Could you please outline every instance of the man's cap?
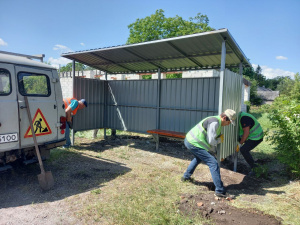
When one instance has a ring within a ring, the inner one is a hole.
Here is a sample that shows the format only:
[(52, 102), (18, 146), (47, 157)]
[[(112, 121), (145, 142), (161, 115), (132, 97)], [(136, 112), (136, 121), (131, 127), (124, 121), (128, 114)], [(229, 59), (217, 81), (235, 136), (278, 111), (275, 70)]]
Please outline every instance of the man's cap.
[(228, 117), (231, 123), (235, 126), (235, 122), (236, 118), (237, 118), (236, 113), (235, 111), (231, 109), (226, 109), (228, 110), (225, 110), (224, 114)]
[(81, 99), (80, 102), (82, 102), (85, 106), (86, 107), (87, 107), (87, 103), (85, 99)]

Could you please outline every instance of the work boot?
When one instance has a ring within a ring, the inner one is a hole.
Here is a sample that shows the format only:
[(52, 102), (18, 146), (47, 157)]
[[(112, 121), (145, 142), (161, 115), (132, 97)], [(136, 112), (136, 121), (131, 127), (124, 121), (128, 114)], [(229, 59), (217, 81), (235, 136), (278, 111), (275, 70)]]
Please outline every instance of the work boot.
[(225, 192), (221, 193), (215, 192), (214, 194), (215, 196), (220, 198), (224, 198), (228, 200), (231, 200), (235, 198), (235, 196), (233, 195), (231, 195)]

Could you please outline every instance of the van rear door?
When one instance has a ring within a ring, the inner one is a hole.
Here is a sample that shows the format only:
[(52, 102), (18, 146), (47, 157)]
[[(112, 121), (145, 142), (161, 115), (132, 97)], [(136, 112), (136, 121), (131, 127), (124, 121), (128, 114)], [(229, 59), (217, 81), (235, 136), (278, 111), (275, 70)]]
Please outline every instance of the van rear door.
[(14, 68), (12, 64), (0, 63), (0, 153), (5, 151), (19, 148), (19, 138), (20, 140), (19, 131), (18, 109), (16, 89), (15, 85), (16, 83), (15, 77)]
[(47, 142), (56, 141), (58, 138), (58, 133), (57, 108), (55, 92), (53, 80), (52, 69), (16, 66), (16, 75), (18, 90), (18, 99), (20, 122), (20, 141), (22, 147), (33, 146), (33, 141), (32, 134), (29, 123), (27, 112), (25, 106), (24, 96), (27, 96), (30, 108), (31, 116), (33, 123), (34, 131), (36, 135), (38, 144), (42, 144)]

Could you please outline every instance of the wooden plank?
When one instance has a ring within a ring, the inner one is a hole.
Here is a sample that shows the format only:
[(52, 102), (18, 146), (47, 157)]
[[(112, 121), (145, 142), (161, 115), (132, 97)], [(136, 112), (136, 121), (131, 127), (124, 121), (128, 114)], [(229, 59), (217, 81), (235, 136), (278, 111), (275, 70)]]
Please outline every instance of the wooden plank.
[(164, 136), (173, 137), (180, 138), (184, 139), (186, 135), (185, 133), (172, 131), (163, 130), (157, 129), (153, 129), (155, 130), (148, 130), (147, 132), (152, 134), (156, 134)]

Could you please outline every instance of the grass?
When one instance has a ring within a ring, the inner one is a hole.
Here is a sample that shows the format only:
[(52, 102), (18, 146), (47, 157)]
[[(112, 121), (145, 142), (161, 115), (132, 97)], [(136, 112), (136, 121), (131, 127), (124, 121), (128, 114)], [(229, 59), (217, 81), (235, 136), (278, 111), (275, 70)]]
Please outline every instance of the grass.
[[(257, 195), (248, 196), (247, 200), (241, 200), (246, 196), (243, 195), (235, 201), (233, 205), (239, 208), (256, 208), (262, 211), (267, 214), (274, 215), (283, 219), (283, 224), (298, 225), (300, 216), (300, 204), (299, 206), (300, 196), (299, 190), (300, 188), (300, 181), (294, 182), (289, 182), (281, 180), (276, 182), (283, 183), (277, 187), (273, 187), (273, 184), (266, 185), (265, 190), (269, 191), (266, 195), (262, 195), (258, 192)], [(248, 199), (252, 199), (255, 198), (257, 202), (249, 202)]]
[[(186, 167), (186, 162), (179, 158), (171, 158), (154, 152), (138, 150), (129, 144), (126, 146), (115, 147), (107, 151), (101, 152), (101, 157), (119, 162), (131, 168), (130, 172), (122, 174), (116, 178), (108, 181), (101, 187), (90, 191), (82, 203), (85, 206), (75, 214), (87, 224), (93, 223), (108, 224), (124, 224), (128, 225), (135, 224), (202, 224), (207, 220), (202, 219), (201, 216), (193, 219), (183, 215), (179, 211), (175, 202), (180, 201), (180, 193), (195, 193), (200, 189), (196, 186), (188, 183), (182, 183), (180, 179), (183, 170), (182, 166)], [(78, 150), (79, 154), (93, 155), (97, 159), (97, 154), (87, 150)]]
[[(100, 153), (90, 152), (87, 150), (76, 151), (71, 149), (67, 150), (55, 150), (51, 152), (51, 160), (61, 157), (68, 157), (74, 154), (81, 154), (92, 155), (96, 158), (104, 158), (120, 162), (129, 167), (131, 171), (121, 175), (116, 178), (104, 183), (102, 187), (98, 187), (86, 194), (86, 198), (81, 200), (83, 207), (76, 212), (77, 216), (83, 220), (87, 224), (93, 223), (104, 224), (124, 224), (128, 225), (143, 224), (197, 224), (210, 223), (199, 216), (195, 217), (185, 216), (179, 213), (176, 202), (180, 201), (180, 195), (183, 193), (199, 193), (199, 186), (188, 183), (181, 183), (180, 177), (188, 164), (188, 160), (176, 158), (150, 151), (144, 151), (134, 148), (133, 141), (124, 146), (118, 146)], [(300, 200), (300, 181), (290, 182), (285, 173), (284, 167), (277, 161), (274, 147), (270, 142), (265, 139), (257, 148), (252, 151), (255, 159), (268, 159), (267, 163), (263, 165), (264, 174), (273, 171), (268, 180), (261, 180), (263, 187), (260, 193), (250, 194), (242, 194), (234, 201), (233, 205), (240, 208), (256, 208), (268, 214), (274, 215), (283, 218), (283, 224), (299, 224)], [(271, 122), (268, 118), (268, 114), (255, 109), (251, 114), (257, 118), (264, 130), (272, 130)], [(91, 139), (93, 136), (93, 131), (86, 132), (77, 132), (75, 136)], [(117, 135), (132, 135), (129, 132), (117, 131)], [(98, 138), (104, 138), (103, 129), (98, 134)], [(107, 135), (110, 136), (110, 130), (107, 130)], [(257, 199), (253, 202), (251, 199)]]
[(71, 148), (67, 150), (60, 148), (55, 148), (57, 149), (52, 149), (51, 152), (51, 156), (49, 160), (49, 162), (53, 162), (59, 160), (57, 159), (63, 160), (61, 159), (69, 158), (78, 154), (79, 153), (75, 151)]
[[(139, 168), (140, 171), (147, 170), (147, 175), (144, 173), (134, 179), (131, 184), (128, 184), (127, 180), (132, 180), (133, 174), (123, 176), (120, 181), (114, 184), (115, 188), (104, 190), (106, 195), (111, 196), (105, 201), (88, 206), (89, 209), (97, 213), (97, 217), (94, 216), (95, 221), (99, 221), (102, 216), (114, 222), (112, 224), (193, 224), (201, 224), (205, 221), (199, 217), (195, 219), (191, 219), (184, 216), (179, 213), (175, 203), (179, 200), (179, 194), (183, 191), (197, 191), (192, 187), (187, 186), (183, 189), (178, 176), (174, 177), (171, 172), (158, 170), (154, 168), (151, 169), (145, 168)], [(126, 180), (126, 186), (124, 186), (124, 180)]]

